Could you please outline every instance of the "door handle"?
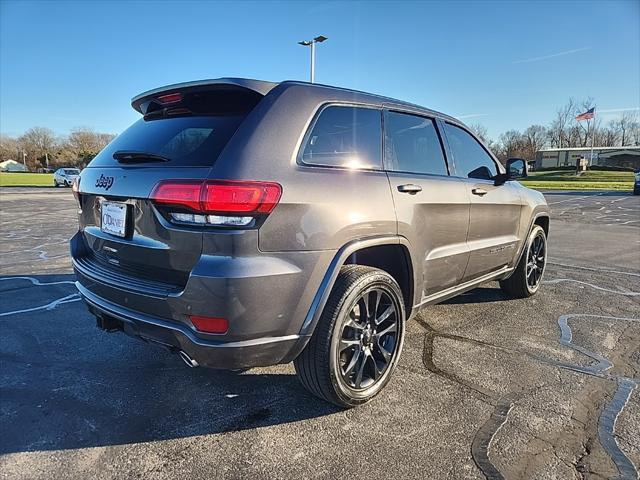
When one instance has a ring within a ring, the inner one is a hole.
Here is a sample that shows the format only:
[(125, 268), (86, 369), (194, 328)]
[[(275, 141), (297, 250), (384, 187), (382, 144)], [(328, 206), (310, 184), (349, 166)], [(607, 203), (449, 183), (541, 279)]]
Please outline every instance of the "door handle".
[(481, 188), (475, 188), (471, 190), (473, 194), (476, 195), (482, 196), (488, 193), (487, 191)]
[(418, 185), (412, 184), (403, 184), (405, 185), (400, 185), (397, 187), (398, 191), (404, 193), (415, 194), (422, 191), (422, 187)]

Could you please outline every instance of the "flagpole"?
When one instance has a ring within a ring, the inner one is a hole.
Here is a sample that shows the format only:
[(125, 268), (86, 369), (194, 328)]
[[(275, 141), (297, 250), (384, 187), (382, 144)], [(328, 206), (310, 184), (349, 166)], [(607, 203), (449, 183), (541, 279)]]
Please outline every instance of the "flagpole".
[(593, 120), (592, 131), (591, 152), (590, 157), (589, 166), (592, 166), (593, 161), (594, 145), (595, 130), (596, 120), (596, 111), (594, 107), (593, 116)]

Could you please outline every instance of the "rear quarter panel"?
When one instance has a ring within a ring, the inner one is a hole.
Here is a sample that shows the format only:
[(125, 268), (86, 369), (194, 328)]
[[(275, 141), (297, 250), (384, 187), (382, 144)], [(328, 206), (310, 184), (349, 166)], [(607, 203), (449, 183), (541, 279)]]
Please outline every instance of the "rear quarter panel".
[(359, 93), (318, 86), (279, 85), (252, 112), (229, 143), (211, 171), (211, 178), (275, 181), (283, 185), (281, 201), (259, 230), (259, 249), (266, 251), (336, 250), (353, 239), (397, 233), (396, 218), (387, 175), (383, 172), (316, 167), (300, 165), (295, 161), (306, 131), (319, 108), (326, 103), (363, 104), (381, 108), (381, 102), (363, 102)]

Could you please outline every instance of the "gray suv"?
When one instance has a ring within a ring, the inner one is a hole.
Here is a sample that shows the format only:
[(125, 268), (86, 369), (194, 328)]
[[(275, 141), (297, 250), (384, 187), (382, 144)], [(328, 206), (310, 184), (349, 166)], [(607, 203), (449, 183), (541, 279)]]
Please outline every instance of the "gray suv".
[(79, 231), (70, 242), (78, 288), (101, 329), (123, 332), (178, 353), (188, 365), (235, 369), (292, 362), (303, 385), (315, 395), (346, 408), (371, 400), (386, 385), (401, 355), (406, 323), (422, 306), (438, 302), (495, 279), (511, 297), (529, 297), (539, 289), (546, 262), (549, 210), (542, 195), (511, 180), (527, 176), (524, 160), (509, 160), (506, 170), (468, 128), (455, 118), (402, 101), (345, 89), (293, 81), (278, 83), (229, 78), (177, 84), (149, 91), (133, 98), (132, 105), (143, 117), (115, 139), (83, 171), (73, 190), (79, 203)]

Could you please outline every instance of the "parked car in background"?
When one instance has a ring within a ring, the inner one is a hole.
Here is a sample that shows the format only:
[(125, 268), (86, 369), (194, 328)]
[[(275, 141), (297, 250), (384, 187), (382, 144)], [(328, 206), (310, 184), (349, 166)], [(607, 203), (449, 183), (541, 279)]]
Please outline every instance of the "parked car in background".
[(639, 169), (635, 171), (634, 176), (634, 185), (633, 194), (636, 195), (640, 195), (640, 169)]
[(72, 187), (73, 181), (79, 177), (80, 173), (79, 169), (75, 168), (60, 168), (55, 171), (53, 178), (54, 186), (56, 187), (63, 186), (68, 187)]
[(505, 292), (514, 297), (527, 298), (539, 290), (546, 263), (549, 210), (543, 196), (513, 180), (527, 176), (523, 159), (510, 159), (506, 169), (463, 123), (450, 116), (398, 100), (345, 89), (293, 81), (274, 83), (243, 79), (219, 79), (171, 85), (136, 96), (131, 104), (143, 117), (100, 152), (82, 172), (76, 194), (80, 207), (78, 232), (70, 242), (78, 289), (102, 330), (123, 332), (178, 353), (188, 365), (235, 369), (292, 362), (303, 385), (316, 396), (344, 407), (358, 406), (375, 396), (388, 382), (401, 354), (406, 321), (424, 305), (442, 301), (492, 280), (498, 280)]

